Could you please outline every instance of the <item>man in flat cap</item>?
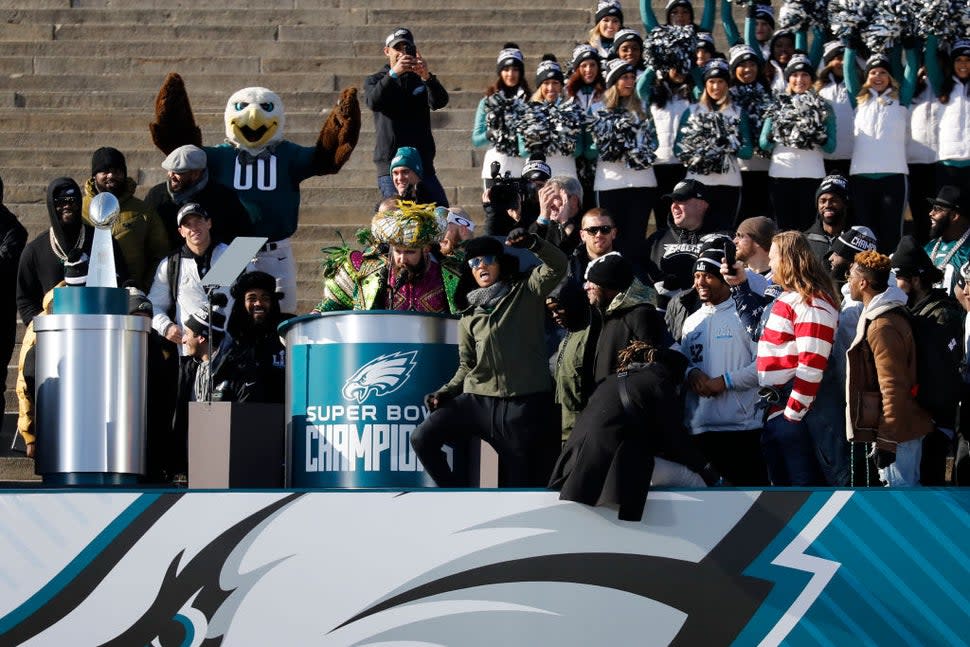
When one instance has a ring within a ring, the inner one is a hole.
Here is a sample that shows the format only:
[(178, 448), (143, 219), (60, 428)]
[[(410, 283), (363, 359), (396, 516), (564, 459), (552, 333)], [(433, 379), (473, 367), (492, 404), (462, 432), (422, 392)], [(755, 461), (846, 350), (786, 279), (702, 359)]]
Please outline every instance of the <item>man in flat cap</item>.
[(230, 244), (236, 236), (248, 235), (251, 226), (249, 218), (238, 198), (236, 192), (210, 179), (208, 174), (206, 153), (198, 147), (190, 144), (174, 149), (160, 165), (167, 173), (167, 180), (152, 187), (144, 201), (158, 213), (168, 234), (170, 247), (173, 251), (182, 245), (183, 239), (179, 233), (176, 216), (180, 208), (190, 202), (199, 204), (210, 217), (212, 225), (211, 234), (214, 241)]

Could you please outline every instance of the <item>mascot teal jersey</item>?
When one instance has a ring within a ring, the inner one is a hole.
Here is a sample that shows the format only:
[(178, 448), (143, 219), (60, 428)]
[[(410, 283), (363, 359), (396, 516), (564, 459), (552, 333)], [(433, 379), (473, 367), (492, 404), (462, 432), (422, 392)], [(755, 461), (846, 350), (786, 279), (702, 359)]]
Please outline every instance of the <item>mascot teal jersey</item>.
[(255, 158), (227, 143), (214, 147), (204, 147), (208, 160), (208, 168), (211, 179), (235, 190), (241, 202), (249, 214), (252, 224), (254, 236), (266, 236), (271, 242), (291, 237), (297, 229), (300, 203), (300, 183), (307, 178), (318, 174), (315, 147), (303, 147), (288, 141), (283, 141)]

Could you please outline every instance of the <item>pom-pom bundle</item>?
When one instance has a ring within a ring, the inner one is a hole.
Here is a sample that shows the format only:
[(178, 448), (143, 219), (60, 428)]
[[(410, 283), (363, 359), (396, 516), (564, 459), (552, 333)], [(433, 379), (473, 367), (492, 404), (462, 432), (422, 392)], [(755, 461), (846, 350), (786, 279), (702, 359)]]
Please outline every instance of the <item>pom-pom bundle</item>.
[(517, 156), (519, 151), (518, 146), (517, 131), (518, 123), (526, 109), (525, 102), (520, 94), (510, 98), (501, 92), (497, 92), (486, 98), (486, 137), (498, 152), (508, 155)]
[(686, 76), (690, 71), (694, 63), (697, 46), (696, 32), (692, 24), (683, 26), (659, 26), (648, 32), (644, 39), (644, 50), (643, 57), (646, 65), (660, 73), (673, 69)]
[(636, 113), (622, 108), (598, 110), (593, 116), (591, 127), (592, 138), (599, 152), (599, 159), (610, 162), (625, 162), (629, 168), (636, 170), (648, 169), (656, 159), (657, 135), (652, 119), (638, 117)]
[(824, 27), (828, 25), (829, 16), (828, 11), (828, 0), (787, 0), (783, 5), (779, 14), (778, 29), (797, 31), (810, 28), (817, 25)]
[(571, 155), (575, 152), (576, 138), (584, 126), (585, 116), (582, 108), (574, 99), (557, 104), (538, 102), (529, 103), (518, 123), (518, 134), (522, 137), (525, 147), (529, 153), (542, 153), (546, 155)]
[(689, 172), (705, 175), (724, 173), (731, 169), (731, 161), (741, 146), (738, 119), (719, 112), (696, 112), (690, 119), (681, 134), (679, 158)]
[(773, 141), (784, 146), (805, 150), (824, 145), (827, 141), (826, 120), (829, 110), (827, 102), (814, 91), (810, 90), (801, 94), (784, 94), (776, 97), (775, 103), (765, 116), (771, 120), (771, 136)]
[(970, 36), (970, 4), (965, 0), (830, 0), (828, 7), (829, 14), (828, 19), (832, 33), (839, 39), (858, 35), (869, 50), (875, 53), (883, 53), (900, 43), (906, 35), (919, 37), (935, 33), (942, 41), (949, 42)]
[[(762, 128), (766, 111), (773, 105), (773, 96), (762, 84), (756, 83), (734, 85), (730, 87), (729, 91), (733, 104), (740, 106), (748, 116), (752, 125), (752, 132), (760, 133)], [(754, 152), (761, 157), (767, 158), (771, 156), (758, 146)]]

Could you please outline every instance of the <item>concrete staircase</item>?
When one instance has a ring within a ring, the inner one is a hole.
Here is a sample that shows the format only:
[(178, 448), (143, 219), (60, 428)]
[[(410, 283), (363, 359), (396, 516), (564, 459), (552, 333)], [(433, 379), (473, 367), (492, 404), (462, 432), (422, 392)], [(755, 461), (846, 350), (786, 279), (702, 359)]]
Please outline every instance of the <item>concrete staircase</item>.
[[(127, 154), (129, 174), (139, 182), (138, 196), (163, 179), (162, 154), (152, 145), (148, 131), (155, 95), (168, 71), (177, 71), (184, 77), (195, 114), (209, 145), (224, 140), (223, 112), (227, 98), (241, 87), (263, 85), (280, 93), (287, 110), (286, 138), (310, 145), (341, 89), (353, 85), (363, 90), (363, 79), (383, 66), (383, 38), (398, 25), (412, 28), (423, 56), (451, 94), (448, 108), (433, 114), (439, 175), (452, 204), (464, 206), (474, 218), (481, 219), (479, 178), (483, 151), (472, 149), (469, 138), (476, 104), (495, 75), (494, 58), (504, 42), (511, 40), (522, 46), (530, 78), (542, 54), (550, 51), (566, 62), (575, 43), (584, 39), (593, 17), (594, 0), (493, 0), (485, 5), (468, 0), (278, 0), (272, 4), (253, 0), (210, 0), (204, 3), (175, 0), (0, 0), (0, 173), (5, 185), (5, 202), (35, 237), (48, 226), (44, 188), (54, 176), (69, 175), (81, 183), (89, 176), (91, 151), (103, 145), (115, 146)], [(295, 238), (299, 262), (299, 312), (308, 311), (321, 295), (320, 249), (368, 223), (378, 197), (372, 155), (374, 136), (371, 113), (363, 106), (363, 133), (352, 159), (338, 176), (310, 179), (302, 184), (301, 224)], [(624, 1), (627, 24), (641, 28), (636, 2)], [(11, 391), (6, 392), (6, 411), (17, 411)], [(9, 371), (6, 385), (13, 386), (15, 370)], [(663, 0), (653, 0), (662, 16)]]

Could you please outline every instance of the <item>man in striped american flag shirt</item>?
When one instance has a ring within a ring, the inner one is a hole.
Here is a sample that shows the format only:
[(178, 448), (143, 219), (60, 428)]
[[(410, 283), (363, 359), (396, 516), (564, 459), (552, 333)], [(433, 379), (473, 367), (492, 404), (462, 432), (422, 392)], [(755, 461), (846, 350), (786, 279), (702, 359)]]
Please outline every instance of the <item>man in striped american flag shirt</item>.
[(803, 234), (790, 231), (778, 234), (773, 238), (769, 256), (773, 281), (784, 290), (773, 303), (764, 329), (758, 342), (757, 363), (759, 382), (763, 387), (773, 387), (780, 396), (769, 407), (762, 442), (773, 485), (813, 486), (826, 484), (817, 458), (815, 444), (804, 421), (816, 397), (831, 350), (839, 317), (837, 292), (828, 272), (815, 256)]

